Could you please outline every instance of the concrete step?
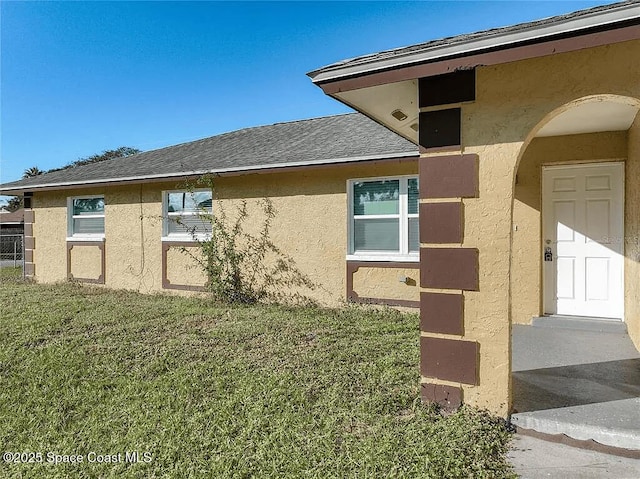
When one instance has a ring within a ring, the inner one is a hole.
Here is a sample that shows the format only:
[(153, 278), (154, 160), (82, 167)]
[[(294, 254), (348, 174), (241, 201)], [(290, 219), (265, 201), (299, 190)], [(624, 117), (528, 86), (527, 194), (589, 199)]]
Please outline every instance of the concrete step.
[(592, 440), (607, 446), (635, 451), (640, 451), (640, 398), (628, 399), (560, 408), (532, 411), (513, 414), (510, 421), (517, 427), (535, 431), (539, 433), (553, 435), (563, 434), (577, 440)]
[(619, 333), (623, 334), (627, 332), (626, 324), (622, 321), (617, 319), (609, 319), (586, 317), (570, 316), (551, 315), (547, 316), (534, 317), (532, 320), (532, 326), (540, 328), (570, 329), (574, 330), (591, 331), (613, 333)]
[(535, 436), (516, 434), (512, 441), (512, 447), (508, 457), (516, 472), (521, 479), (547, 479), (551, 478), (572, 479), (623, 479), (640, 478), (640, 457), (636, 454), (621, 454), (621, 450), (617, 449), (613, 451), (609, 448), (599, 448), (595, 450), (591, 442), (577, 447), (573, 441), (564, 441), (564, 437), (542, 438)]

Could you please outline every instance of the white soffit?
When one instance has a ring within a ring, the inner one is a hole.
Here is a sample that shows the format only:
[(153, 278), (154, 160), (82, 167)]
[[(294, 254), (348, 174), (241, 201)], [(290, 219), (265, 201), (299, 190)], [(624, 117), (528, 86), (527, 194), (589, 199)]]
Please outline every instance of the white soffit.
[[(403, 81), (341, 92), (334, 94), (335, 97), (395, 132), (417, 144), (417, 132), (410, 126), (418, 122), (418, 110), (417, 101), (418, 93), (417, 80)], [(408, 117), (401, 121), (392, 116), (392, 112), (399, 109)]]
[(633, 122), (639, 109), (638, 106), (612, 102), (587, 102), (559, 114), (538, 131), (537, 137), (545, 137), (611, 131), (625, 131), (629, 129)]

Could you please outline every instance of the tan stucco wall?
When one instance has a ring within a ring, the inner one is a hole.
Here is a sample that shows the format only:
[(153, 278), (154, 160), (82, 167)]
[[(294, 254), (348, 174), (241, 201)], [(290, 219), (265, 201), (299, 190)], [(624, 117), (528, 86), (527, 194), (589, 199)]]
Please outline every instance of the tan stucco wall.
[(541, 239), (541, 181), (542, 165), (597, 161), (621, 160), (627, 157), (627, 132), (605, 132), (598, 133), (551, 137), (535, 138), (529, 145), (524, 153), (517, 172), (513, 210), (513, 224), (512, 271), (511, 275), (512, 293), (511, 315), (513, 323), (528, 325), (533, 317), (542, 314)]
[[(74, 196), (84, 194), (91, 194), (86, 190), (68, 190), (68, 193), (55, 192), (35, 194), (33, 198), (34, 217), (33, 232), (35, 239), (34, 260), (35, 266), (35, 279), (40, 282), (55, 282), (67, 279), (67, 247), (66, 243), (67, 229), (67, 196)], [(79, 276), (82, 271), (73, 271)]]
[(626, 181), (625, 208), (625, 316), (628, 333), (640, 351), (640, 113), (628, 132), (628, 156), (625, 174)]
[(198, 247), (189, 247), (185, 248), (187, 252), (183, 252), (182, 247), (170, 247), (167, 252), (167, 278), (172, 285), (202, 286), (206, 284), (206, 275), (198, 263), (191, 255), (197, 258), (201, 258), (202, 256)]
[[(417, 162), (398, 162), (394, 161), (386, 164), (342, 166), (330, 168), (310, 169), (281, 174), (252, 175), (224, 178), (218, 184), (218, 192), (222, 198), (234, 199), (235, 203), (228, 201), (224, 203), (230, 212), (239, 199), (248, 198), (251, 218), (261, 218), (254, 201), (267, 196), (271, 199), (277, 212), (272, 228), (272, 238), (275, 244), (291, 257), (301, 272), (318, 284), (318, 288), (312, 292), (301, 290), (306, 295), (325, 304), (336, 305), (345, 300), (346, 284), (347, 217), (347, 179), (393, 175), (417, 174)], [(395, 278), (395, 273), (389, 270), (388, 277)], [(260, 227), (260, 222), (254, 222), (254, 228)]]
[[(377, 268), (361, 267), (353, 274), (353, 288), (356, 294), (361, 298), (370, 298), (404, 300), (419, 301), (420, 297), (419, 285), (419, 269), (389, 268)], [(406, 279), (406, 282), (401, 282), (400, 279)]]
[[(327, 305), (338, 305), (345, 300), (346, 286), (347, 213), (347, 180), (354, 178), (417, 174), (417, 162), (388, 161), (383, 163), (346, 165), (267, 174), (256, 174), (218, 178), (215, 191), (221, 202), (214, 202), (214, 208), (222, 207), (232, 218), (236, 207), (243, 198), (248, 200), (249, 219), (246, 230), (255, 232), (260, 225), (262, 216), (255, 202), (268, 195), (277, 212), (272, 225), (271, 239), (286, 254), (292, 257), (300, 271), (319, 286), (314, 292), (304, 291), (311, 298)], [(179, 185), (172, 183), (153, 183), (103, 188), (36, 193), (34, 204), (36, 212), (34, 231), (36, 238), (36, 280), (44, 283), (66, 280), (66, 261), (67, 197), (88, 194), (105, 194), (105, 230), (106, 266), (105, 283), (107, 287), (131, 289), (147, 292), (161, 291), (162, 243), (161, 199), (163, 190), (174, 189)], [(169, 249), (167, 276), (172, 284), (204, 284), (204, 279), (196, 269), (190, 267), (192, 260), (176, 249)], [(375, 278), (397, 288), (397, 271), (390, 269)], [(403, 285), (406, 296), (392, 292), (393, 298), (415, 300), (417, 287)], [(86, 266), (86, 274), (94, 274), (96, 265)], [(83, 271), (79, 264), (74, 276), (82, 277)], [(177, 294), (190, 294), (178, 290)], [(185, 257), (182, 262), (176, 255)]]
[(70, 265), (70, 272), (75, 279), (82, 279), (97, 280), (100, 276), (102, 272), (102, 253), (99, 245), (92, 243), (86, 243), (81, 246), (77, 244), (72, 248), (69, 255)]
[(144, 292), (161, 290), (161, 248), (162, 216), (161, 189), (175, 187), (174, 183), (163, 184), (149, 184), (133, 185), (126, 187), (115, 187), (95, 190), (105, 194), (105, 236), (106, 258), (106, 287), (138, 290)]
[[(34, 255), (36, 266), (35, 280), (48, 283), (66, 280), (67, 197), (75, 196), (105, 194), (105, 285), (109, 287), (153, 291), (161, 288), (160, 272), (161, 262), (160, 248), (161, 220), (161, 185), (148, 185), (124, 187), (61, 190), (34, 194), (34, 208), (35, 212), (34, 233), (36, 244)], [(84, 246), (72, 249), (72, 272), (74, 277), (91, 278), (101, 263), (90, 261), (86, 255), (81, 263), (73, 265), (76, 252), (88, 248)]]
[(479, 341), (480, 345), (479, 386), (463, 386), (466, 402), (507, 416), (510, 406), (511, 316), (512, 286), (510, 265), (512, 230), (511, 216), (515, 176), (521, 154), (538, 129), (565, 106), (583, 97), (606, 94), (640, 98), (640, 84), (637, 80), (637, 63), (628, 59), (640, 56), (640, 42), (634, 41), (602, 47), (477, 69), (477, 87), (476, 102), (462, 106), (462, 134), (463, 152), (479, 154), (479, 198), (464, 200), (465, 214), (465, 228), (464, 247), (477, 247), (479, 251), (479, 292), (465, 292), (465, 340)]

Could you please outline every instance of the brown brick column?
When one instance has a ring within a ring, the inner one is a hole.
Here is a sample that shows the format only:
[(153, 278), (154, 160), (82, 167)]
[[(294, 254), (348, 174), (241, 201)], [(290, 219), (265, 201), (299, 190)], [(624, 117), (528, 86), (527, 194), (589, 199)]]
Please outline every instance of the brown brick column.
[(25, 202), (24, 219), (24, 238), (23, 242), (24, 256), (24, 273), (25, 277), (32, 278), (35, 276), (35, 263), (34, 259), (35, 239), (33, 231), (33, 225), (35, 221), (35, 213), (30, 206), (31, 198), (29, 198), (29, 208), (27, 208), (27, 202)]
[(479, 366), (479, 343), (465, 339), (465, 291), (477, 291), (479, 287), (479, 253), (477, 248), (464, 247), (464, 199), (478, 197), (478, 155), (462, 154), (462, 114), (464, 103), (475, 101), (475, 72), (471, 70), (423, 78), (419, 82), (419, 141), (421, 156), (419, 163), (420, 207), (420, 284), (421, 288), (420, 309), (421, 393), (424, 401), (438, 403), (448, 409), (454, 409), (463, 402), (463, 385), (477, 386)]
[(435, 401), (447, 408), (457, 408), (463, 401), (461, 384), (476, 385), (478, 380), (479, 347), (477, 342), (464, 340), (464, 291), (478, 291), (478, 249), (463, 247), (464, 233), (464, 207), (463, 198), (477, 197), (478, 183), (477, 165), (478, 159), (476, 155), (423, 156), (420, 160), (420, 250), (421, 286), (421, 356), (422, 396), (424, 401)]

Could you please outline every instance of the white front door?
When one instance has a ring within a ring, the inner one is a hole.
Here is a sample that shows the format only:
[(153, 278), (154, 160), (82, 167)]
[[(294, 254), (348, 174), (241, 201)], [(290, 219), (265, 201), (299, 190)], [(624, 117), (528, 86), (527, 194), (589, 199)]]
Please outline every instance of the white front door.
[(624, 163), (600, 163), (569, 166), (543, 167), (543, 245), (544, 303), (546, 314), (568, 315), (623, 319), (624, 295), (623, 291), (624, 225)]

